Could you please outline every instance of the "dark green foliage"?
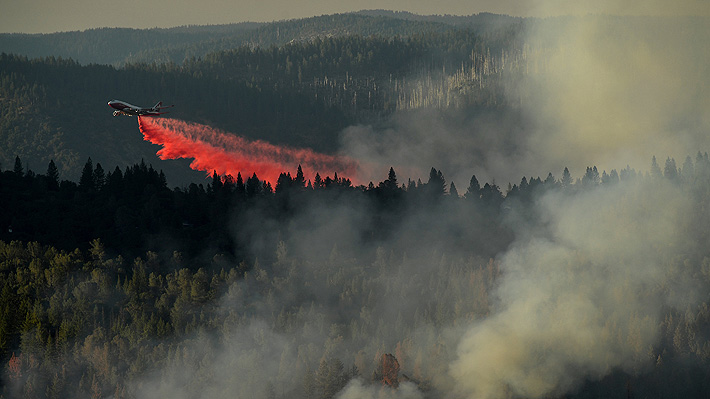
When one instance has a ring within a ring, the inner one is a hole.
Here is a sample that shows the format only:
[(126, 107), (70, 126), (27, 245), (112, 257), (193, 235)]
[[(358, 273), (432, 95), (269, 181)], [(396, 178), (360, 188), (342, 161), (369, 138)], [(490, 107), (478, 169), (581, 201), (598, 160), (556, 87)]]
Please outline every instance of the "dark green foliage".
[(92, 160), (89, 158), (86, 163), (82, 171), (81, 176), (79, 180), (79, 188), (85, 191), (94, 190), (95, 188), (94, 169)]
[(59, 173), (54, 160), (50, 160), (46, 173), (48, 188), (52, 190), (58, 190), (59, 186)]
[(19, 156), (16, 156), (13, 171), (18, 177), (22, 177), (24, 173), (24, 171), (21, 160)]

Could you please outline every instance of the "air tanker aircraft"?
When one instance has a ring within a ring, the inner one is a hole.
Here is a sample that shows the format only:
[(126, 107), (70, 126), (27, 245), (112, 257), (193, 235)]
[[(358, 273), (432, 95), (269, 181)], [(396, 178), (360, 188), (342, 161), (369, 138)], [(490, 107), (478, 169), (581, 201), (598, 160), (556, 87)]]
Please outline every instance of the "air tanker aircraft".
[(119, 115), (134, 116), (155, 116), (167, 113), (168, 112), (159, 112), (163, 109), (172, 107), (175, 105), (166, 106), (162, 106), (162, 101), (157, 103), (156, 105), (150, 108), (144, 108), (132, 105), (122, 101), (116, 100), (112, 100), (108, 102), (109, 106), (115, 109), (113, 113), (114, 117)]

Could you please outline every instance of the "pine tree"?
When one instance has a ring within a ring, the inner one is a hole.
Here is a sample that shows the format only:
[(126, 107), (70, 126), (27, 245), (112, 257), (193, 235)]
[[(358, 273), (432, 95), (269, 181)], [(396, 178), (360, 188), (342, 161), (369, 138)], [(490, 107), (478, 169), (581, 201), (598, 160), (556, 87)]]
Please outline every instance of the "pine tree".
[(94, 170), (92, 161), (90, 157), (89, 157), (82, 171), (79, 183), (79, 187), (84, 190), (93, 190), (95, 186), (94, 187), (95, 182), (94, 177)]
[(684, 163), (682, 167), (682, 177), (684, 181), (688, 182), (692, 182), (693, 179), (695, 175), (695, 172), (693, 162), (690, 156), (687, 156)]
[(246, 183), (246, 191), (247, 197), (251, 198), (256, 196), (261, 193), (262, 189), (261, 183), (257, 176), (254, 172), (253, 176), (248, 179)]
[(550, 185), (548, 186), (554, 185), (556, 181), (554, 177), (551, 172), (549, 172), (547, 177), (544, 182), (545, 185)]
[(223, 185), (222, 182), (221, 176), (216, 173), (216, 170), (213, 170), (212, 181), (211, 189), (214, 194), (221, 192), (221, 189)]
[(428, 192), (434, 197), (438, 197), (444, 195), (446, 191), (445, 179), (441, 171), (437, 171), (436, 169), (432, 167), (427, 185)]
[(93, 183), (94, 187), (96, 190), (100, 190), (104, 187), (106, 180), (105, 172), (100, 163), (97, 163), (93, 173)]
[(235, 191), (238, 197), (243, 197), (246, 193), (246, 187), (241, 174), (239, 171), (238, 173), (235, 185)]
[(391, 167), (388, 174), (388, 180), (387, 178), (386, 184), (387, 188), (391, 189), (395, 189), (398, 187), (396, 174), (393, 168), (394, 167)]
[(469, 200), (476, 199), (480, 198), (481, 192), (480, 194), (481, 189), (480, 184), (475, 175), (473, 175), (470, 181), (470, 183), (465, 194), (464, 195), (465, 198)]
[(303, 189), (305, 186), (305, 181), (303, 172), (300, 164), (299, 163), (296, 176), (294, 180), (294, 186), (298, 188), (299, 189)]
[(652, 178), (657, 178), (655, 179), (662, 177), (662, 173), (655, 156), (653, 156), (652, 159), (651, 169), (650, 173)]
[(664, 177), (665, 177), (670, 180), (676, 180), (678, 176), (678, 169), (677, 169), (675, 160), (672, 158), (668, 157), (665, 163), (664, 170)]
[(21, 160), (19, 156), (16, 156), (16, 157), (13, 170), (16, 175), (20, 177), (22, 177), (24, 175), (23, 166)]
[(453, 181), (450, 184), (449, 193), (452, 199), (453, 198), (457, 199), (459, 198), (459, 194), (457, 189)]
[(560, 184), (562, 188), (567, 188), (571, 186), (572, 184), (572, 180), (571, 175), (567, 167), (565, 167), (562, 177), (560, 181)]
[(59, 175), (58, 170), (53, 160), (50, 160), (46, 173), (47, 177), (47, 183), (50, 190), (57, 190), (59, 187)]

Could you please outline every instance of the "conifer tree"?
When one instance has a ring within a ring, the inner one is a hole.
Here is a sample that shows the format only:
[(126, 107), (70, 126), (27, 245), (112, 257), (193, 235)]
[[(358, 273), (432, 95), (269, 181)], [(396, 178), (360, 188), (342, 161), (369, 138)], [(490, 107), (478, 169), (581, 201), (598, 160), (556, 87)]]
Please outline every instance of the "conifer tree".
[(450, 184), (449, 193), (451, 197), (457, 199), (459, 198), (459, 194), (457, 189), (453, 181)]
[(48, 187), (52, 190), (57, 190), (59, 187), (59, 175), (58, 170), (54, 162), (54, 160), (50, 160), (49, 165), (48, 163), (47, 174), (46, 172), (47, 177)]
[(655, 179), (662, 177), (662, 173), (655, 156), (653, 156), (652, 159), (651, 168), (650, 173), (652, 178), (657, 178)]
[(94, 187), (96, 190), (100, 190), (104, 187), (106, 180), (105, 172), (100, 163), (97, 163), (93, 173), (93, 183)]
[(13, 170), (16, 175), (21, 177), (22, 176), (24, 175), (23, 165), (19, 156), (16, 156)]
[(303, 172), (300, 164), (299, 163), (296, 176), (294, 180), (294, 186), (298, 188), (299, 189), (303, 189), (305, 186), (305, 181)]
[(560, 186), (563, 188), (567, 188), (571, 186), (572, 184), (572, 178), (570, 173), (567, 167), (565, 167), (562, 177), (560, 181)]
[(465, 198), (471, 200), (480, 198), (480, 191), (481, 189), (480, 184), (478, 180), (475, 175), (473, 175), (470, 181), (470, 183), (465, 194), (464, 195)]
[(94, 189), (95, 185), (94, 174), (94, 170), (93, 163), (90, 157), (89, 157), (82, 171), (79, 183), (79, 187), (85, 190), (90, 190)]

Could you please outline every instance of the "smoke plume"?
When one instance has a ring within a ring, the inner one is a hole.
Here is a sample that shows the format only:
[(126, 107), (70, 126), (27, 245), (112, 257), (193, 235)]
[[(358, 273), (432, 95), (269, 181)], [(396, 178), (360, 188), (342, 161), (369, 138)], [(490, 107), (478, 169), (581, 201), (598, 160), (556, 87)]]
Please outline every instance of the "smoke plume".
[(343, 157), (321, 154), (308, 149), (298, 149), (279, 146), (258, 140), (250, 140), (200, 124), (165, 118), (139, 117), (139, 127), (146, 141), (163, 146), (157, 153), (161, 159), (194, 158), (190, 165), (192, 169), (205, 171), (210, 175), (214, 170), (220, 175), (230, 174), (235, 178), (240, 171), (245, 180), (254, 173), (261, 179), (275, 184), (281, 172), (295, 170), (301, 164), (305, 179), (311, 179), (318, 173), (325, 175), (338, 173), (358, 182), (358, 164), (354, 160)]
[(683, 157), (709, 145), (707, 132), (710, 128), (710, 91), (705, 76), (710, 58), (710, 51), (703, 43), (710, 39), (710, 30), (707, 18), (691, 17), (636, 17), (584, 16), (542, 21), (531, 25), (527, 39), (531, 46), (530, 64), (545, 65), (539, 73), (529, 75), (518, 91), (528, 123), (535, 127), (523, 141), (532, 154), (526, 165), (538, 164), (556, 171), (566, 166), (574, 173), (583, 173), (585, 167), (594, 164), (605, 170), (624, 168), (627, 164), (646, 165), (653, 155)]
[[(499, 89), (505, 92), (506, 105), (488, 113), (466, 109), (460, 112), (433, 110), (397, 114), (386, 126), (353, 126), (342, 133), (344, 153), (377, 164), (386, 164), (394, 159), (399, 166), (426, 173), (431, 166), (443, 168), (460, 188), (473, 173), (484, 180), (496, 179), (501, 184), (518, 182), (523, 174), (545, 177), (551, 171), (557, 178), (566, 166), (577, 177), (591, 164), (602, 170), (622, 169), (628, 165), (648, 165), (652, 156), (684, 157), (710, 146), (710, 89), (707, 74), (710, 63), (710, 24), (708, 19), (710, 4), (706, 1), (686, 1), (664, 5), (659, 2), (577, 2), (538, 1), (536, 15), (559, 15), (567, 9), (572, 16), (524, 20), (519, 37), (520, 49), (507, 48), (495, 63), (506, 65), (494, 74)], [(457, 87), (449, 87), (454, 94)]]
[[(696, 302), (691, 285), (686, 284), (681, 290), (690, 293), (681, 302), (668, 298), (664, 282), (679, 279), (673, 272), (671, 255), (684, 252), (684, 243), (693, 242), (686, 234), (692, 208), (689, 199), (672, 184), (646, 182), (639, 184), (604, 187), (574, 195), (551, 192), (539, 200), (536, 222), (517, 228), (518, 239), (501, 258), (502, 278), (495, 294), (498, 300), (497, 310), (491, 317), (473, 325), (459, 343), (459, 360), (452, 363), (451, 369), (462, 391), (477, 398), (499, 398), (509, 391), (517, 397), (536, 398), (567, 393), (585, 378), (596, 380), (619, 368), (633, 374), (641, 371), (654, 359), (652, 348), (657, 344), (659, 319), (662, 309), (674, 306), (689, 306)], [(521, 223), (520, 216), (515, 216), (515, 223)]]

